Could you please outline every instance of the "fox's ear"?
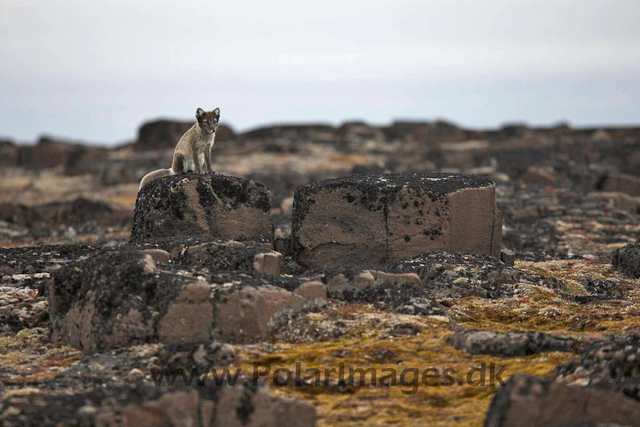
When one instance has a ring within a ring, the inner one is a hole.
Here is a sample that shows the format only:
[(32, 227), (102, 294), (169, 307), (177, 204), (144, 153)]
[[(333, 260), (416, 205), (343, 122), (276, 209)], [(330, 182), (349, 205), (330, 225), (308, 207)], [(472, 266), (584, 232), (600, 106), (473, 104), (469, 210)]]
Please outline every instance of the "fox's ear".
[(199, 120), (204, 114), (204, 110), (200, 108), (199, 107), (196, 111), (196, 118)]
[(217, 108), (213, 110), (214, 115), (215, 115), (219, 117), (220, 115), (220, 110), (221, 109)]

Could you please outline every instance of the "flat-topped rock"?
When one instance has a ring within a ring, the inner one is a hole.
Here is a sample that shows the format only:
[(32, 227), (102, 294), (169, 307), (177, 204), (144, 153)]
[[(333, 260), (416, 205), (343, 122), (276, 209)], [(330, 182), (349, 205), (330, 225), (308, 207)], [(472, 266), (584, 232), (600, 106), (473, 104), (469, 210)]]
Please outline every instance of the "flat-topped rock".
[(640, 278), (640, 241), (628, 244), (622, 248), (618, 248), (614, 254), (612, 261), (613, 266), (618, 270), (622, 271), (625, 274), (633, 278)]
[(55, 273), (46, 285), (52, 338), (89, 353), (102, 349), (124, 347), (137, 344), (159, 342), (174, 343), (207, 342), (213, 339), (228, 342), (250, 342), (264, 339), (272, 326), (272, 318), (282, 311), (297, 312), (318, 298), (318, 292), (304, 292), (303, 281), (290, 279), (286, 282), (271, 275), (231, 272), (214, 274), (206, 281), (159, 270), (150, 254), (138, 251), (111, 251), (65, 267)]
[(297, 261), (301, 264), (313, 268), (338, 267), (347, 261), (352, 265), (373, 265), (406, 259), (428, 250), (448, 250), (490, 255), (500, 258), (502, 215), (495, 205), (495, 187), (493, 182), (483, 177), (457, 174), (433, 173), (354, 175), (312, 183), (298, 188), (294, 197), (292, 233), (292, 248)]
[(273, 241), (273, 229), (270, 217), (272, 198), (271, 192), (261, 184), (241, 178), (216, 174), (183, 174), (158, 179), (147, 185), (139, 192), (135, 207), (134, 222), (131, 234), (131, 242), (139, 243), (152, 239), (181, 236), (205, 236), (236, 240)]
[(603, 177), (600, 180), (597, 184), (597, 188), (606, 192), (620, 192), (628, 194), (632, 196), (640, 196), (640, 177), (627, 174), (611, 174)]

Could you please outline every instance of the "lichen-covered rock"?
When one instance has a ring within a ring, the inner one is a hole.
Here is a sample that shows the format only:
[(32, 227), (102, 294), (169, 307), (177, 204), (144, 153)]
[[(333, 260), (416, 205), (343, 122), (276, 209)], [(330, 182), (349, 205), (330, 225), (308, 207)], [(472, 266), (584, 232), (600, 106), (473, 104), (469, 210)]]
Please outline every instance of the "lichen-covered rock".
[(84, 245), (42, 245), (35, 247), (26, 247), (0, 248), (0, 275), (32, 274), (52, 272), (58, 269), (63, 265), (81, 258), (94, 254), (100, 250), (96, 248)]
[(441, 249), (492, 255), (500, 258), (502, 217), (495, 205), (495, 190), (493, 182), (481, 177), (456, 174), (435, 174), (415, 173), (410, 174), (355, 175), (313, 183), (299, 187), (295, 193), (293, 210), (292, 245), (296, 260), (307, 267), (318, 268), (343, 266), (347, 261), (351, 265), (373, 265), (405, 259), (425, 251)]
[(63, 425), (93, 425), (102, 426), (113, 425), (161, 427), (170, 425), (176, 426), (211, 427), (215, 425), (228, 426), (251, 426), (274, 427), (285, 424), (293, 426), (310, 427), (315, 425), (316, 413), (313, 405), (293, 399), (279, 399), (270, 397), (267, 386), (259, 384), (216, 385), (212, 379), (203, 386), (165, 386), (143, 385), (114, 387), (110, 388), (99, 387), (90, 392), (71, 394), (63, 393), (55, 394), (33, 393), (9, 397), (2, 402), (3, 426), (37, 425), (45, 427)]
[(613, 257), (612, 263), (614, 267), (630, 277), (636, 278), (640, 278), (640, 241), (629, 244), (621, 248), (617, 249)]
[(177, 245), (171, 251), (171, 260), (174, 265), (193, 267), (198, 270), (206, 268), (212, 273), (226, 271), (238, 271), (250, 272), (254, 271), (263, 272), (264, 268), (263, 263), (256, 267), (256, 260), (260, 255), (269, 254), (275, 254), (276, 252), (265, 247), (260, 244), (256, 244), (249, 242), (242, 243), (235, 241), (228, 241), (226, 242), (208, 242)]
[(473, 330), (469, 331), (459, 331), (455, 333), (447, 338), (447, 343), (457, 349), (462, 350), (470, 354), (486, 354), (504, 356), (525, 356), (547, 351), (561, 351), (566, 352), (573, 351), (577, 341), (572, 339), (541, 332), (509, 332), (503, 333), (491, 331), (484, 331)]
[(560, 365), (556, 369), (556, 378), (570, 384), (575, 383), (583, 385), (621, 392), (625, 395), (640, 401), (640, 334), (634, 334), (629, 336), (599, 342), (589, 345), (585, 345), (581, 350), (581, 356), (579, 360)]
[(465, 254), (441, 251), (432, 251), (420, 254), (410, 259), (390, 264), (390, 268), (397, 271), (416, 273), (421, 279), (423, 292), (433, 297), (446, 298), (458, 298), (472, 296), (478, 296), (488, 298), (498, 298), (504, 296), (513, 295), (518, 283), (523, 282), (542, 284), (544, 280), (548, 286), (553, 288), (557, 285), (550, 279), (535, 276), (507, 266), (493, 257), (486, 255)]
[(273, 241), (273, 229), (269, 215), (272, 201), (272, 196), (269, 190), (261, 184), (241, 178), (214, 174), (187, 174), (165, 177), (154, 181), (140, 191), (136, 203), (131, 241), (137, 243), (148, 240), (173, 236), (206, 236), (237, 240)]
[(515, 375), (510, 377), (505, 386), (500, 388), (493, 399), (487, 414), (484, 425), (486, 427), (558, 427), (582, 425), (599, 425), (636, 426), (640, 417), (640, 403), (621, 394), (593, 388), (572, 387), (558, 382), (553, 382), (527, 375)]
[(159, 270), (150, 255), (139, 251), (111, 251), (63, 268), (48, 283), (48, 298), (52, 338), (88, 352), (142, 343), (159, 342), (177, 343), (206, 341), (212, 339), (235, 342), (248, 342), (263, 339), (269, 331), (271, 319), (282, 310), (299, 311), (308, 303), (305, 295), (293, 292), (302, 284), (302, 280), (278, 281), (267, 275), (257, 276), (235, 272), (212, 275), (209, 281), (198, 280)]
[(151, 255), (136, 251), (116, 251), (95, 256), (79, 263), (67, 266), (56, 272), (47, 285), (47, 293), (52, 336), (54, 340), (59, 339), (71, 346), (88, 351), (109, 347), (116, 347), (151, 341), (157, 326), (158, 322), (172, 301), (178, 298), (183, 287), (189, 287), (189, 280), (183, 277), (158, 273)]
[(351, 302), (382, 303), (398, 313), (420, 315), (445, 315), (444, 310), (433, 299), (428, 296), (428, 290), (422, 287), (420, 279), (416, 273), (397, 273), (374, 270), (367, 270), (351, 268), (337, 269), (325, 271), (322, 276), (322, 281), (325, 282), (327, 295), (331, 298), (344, 301)]

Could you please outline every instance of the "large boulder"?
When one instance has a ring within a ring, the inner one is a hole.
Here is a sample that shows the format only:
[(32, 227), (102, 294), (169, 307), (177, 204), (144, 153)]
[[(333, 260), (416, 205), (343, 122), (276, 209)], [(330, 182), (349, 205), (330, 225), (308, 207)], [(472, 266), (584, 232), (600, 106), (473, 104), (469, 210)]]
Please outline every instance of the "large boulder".
[(636, 426), (640, 417), (640, 403), (620, 393), (609, 392), (594, 388), (571, 387), (562, 383), (548, 381), (525, 375), (515, 375), (510, 377), (506, 385), (500, 388), (493, 399), (484, 423), (484, 427), (535, 427), (593, 426), (597, 425)]
[(412, 174), (357, 175), (317, 182), (299, 187), (294, 196), (292, 235), (292, 249), (299, 264), (314, 268), (335, 267), (345, 264), (346, 259), (352, 265), (372, 265), (407, 259), (425, 251), (436, 250), (448, 250), (490, 255), (500, 258), (502, 217), (495, 205), (495, 184), (486, 178), (456, 174), (437, 174), (416, 173)]
[(111, 251), (65, 267), (55, 273), (47, 285), (47, 292), (52, 338), (88, 352), (143, 343), (158, 342), (176, 343), (209, 341), (215, 339), (231, 342), (250, 342), (264, 339), (273, 325), (273, 318), (282, 311), (299, 312), (307, 303), (316, 299), (317, 295), (305, 292), (304, 282), (291, 279), (286, 284), (271, 275), (250, 274), (233, 272), (213, 274), (207, 282), (160, 270), (149, 254), (138, 251)]
[(0, 139), (0, 167), (19, 167), (19, 147), (12, 142), (12, 141)]
[(238, 240), (247, 240), (273, 242), (273, 229), (270, 217), (272, 198), (271, 192), (261, 184), (241, 178), (216, 174), (187, 174), (166, 177), (158, 179), (145, 186), (139, 193), (137, 198), (131, 235), (131, 242), (139, 243), (151, 239), (181, 236), (204, 236)]
[(272, 398), (269, 394), (268, 387), (262, 384), (227, 384), (219, 386), (209, 378), (204, 386), (161, 386), (149, 385), (123, 386), (110, 388), (98, 387), (90, 391), (75, 394), (34, 392), (7, 398), (1, 404), (4, 426), (58, 426), (62, 425), (85, 426), (113, 426), (117, 425), (154, 427), (177, 426), (210, 427), (215, 426), (250, 426), (273, 427), (285, 424), (295, 427), (311, 427), (315, 425), (316, 409), (309, 403), (292, 399)]
[(636, 278), (640, 278), (640, 241), (629, 244), (621, 248), (617, 249), (613, 257), (612, 263), (614, 267), (630, 277)]

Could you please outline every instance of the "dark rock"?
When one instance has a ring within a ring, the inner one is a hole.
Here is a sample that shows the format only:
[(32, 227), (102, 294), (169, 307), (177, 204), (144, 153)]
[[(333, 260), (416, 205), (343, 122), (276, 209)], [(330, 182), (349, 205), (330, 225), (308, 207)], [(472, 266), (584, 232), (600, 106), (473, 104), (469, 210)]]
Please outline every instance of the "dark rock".
[(612, 263), (614, 267), (630, 277), (636, 278), (640, 278), (640, 241), (629, 244), (621, 248), (617, 249), (613, 257)]
[(502, 262), (506, 264), (508, 266), (512, 267), (514, 266), (515, 258), (515, 252), (506, 248), (503, 245), (501, 252), (501, 258)]
[(563, 364), (556, 368), (556, 378), (565, 381), (579, 381), (588, 386), (621, 392), (625, 395), (640, 401), (640, 335), (635, 334), (630, 336), (611, 339), (584, 346), (582, 347), (580, 360)]
[(206, 267), (212, 273), (227, 271), (240, 271), (251, 272), (256, 270), (256, 257), (261, 254), (275, 253), (261, 245), (257, 244), (244, 245), (238, 242), (209, 242), (195, 245), (186, 245), (174, 248), (171, 253), (171, 259), (173, 263), (184, 266), (190, 266), (199, 269)]
[(330, 125), (320, 124), (306, 124), (304, 125), (281, 125), (262, 127), (244, 133), (240, 137), (247, 139), (281, 138), (291, 138), (299, 140), (309, 140), (313, 141), (317, 139), (324, 139), (324, 134), (331, 136), (337, 132), (336, 128)]
[(160, 342), (176, 343), (199, 342), (214, 339), (230, 342), (249, 342), (265, 338), (270, 329), (271, 319), (282, 310), (299, 311), (305, 307), (308, 298), (316, 300), (317, 292), (302, 292), (298, 290), (308, 280), (298, 279), (280, 280), (268, 275), (249, 275), (236, 272), (211, 275), (207, 282), (158, 270), (151, 256), (142, 252), (128, 250), (108, 252), (65, 267), (54, 274), (54, 278), (48, 282), (48, 297), (52, 338), (88, 352), (143, 343)]
[(575, 340), (541, 332), (512, 332), (502, 333), (491, 331), (483, 331), (471, 330), (469, 331), (459, 331), (447, 338), (447, 344), (471, 354), (488, 354), (492, 355), (513, 357), (518, 356), (525, 356), (542, 352), (553, 351), (571, 352), (575, 350), (577, 344)]
[(269, 213), (271, 208), (272, 196), (268, 189), (261, 184), (241, 178), (212, 174), (188, 174), (166, 177), (153, 181), (139, 192), (136, 204), (131, 239), (134, 243), (173, 236), (205, 236), (236, 240), (273, 241), (273, 231)]
[(71, 425), (77, 426), (100, 425), (158, 426), (173, 425), (206, 426), (218, 425), (231, 426), (280, 426), (285, 418), (291, 426), (315, 426), (316, 413), (313, 405), (296, 400), (271, 398), (265, 385), (257, 384), (216, 385), (210, 378), (203, 386), (159, 386), (139, 384), (135, 386), (123, 386), (107, 388), (98, 387), (89, 392), (73, 394), (62, 393), (56, 394), (30, 393), (7, 398), (2, 402), (3, 426), (48, 426)]
[(583, 423), (609, 423), (621, 426), (637, 426), (640, 418), (640, 403), (621, 394), (592, 388), (571, 387), (561, 383), (548, 381), (527, 375), (513, 375), (507, 382), (506, 386), (499, 388), (491, 403), (484, 423), (484, 427), (561, 427)]
[[(186, 131), (194, 125), (195, 121), (158, 120), (145, 123), (139, 128), (137, 141), (135, 146), (137, 150), (153, 150), (174, 148)], [(225, 141), (234, 137), (234, 131), (228, 126), (220, 124), (216, 130), (216, 142)]]
[(524, 281), (543, 284), (555, 289), (558, 285), (553, 280), (529, 274), (519, 270), (509, 267), (492, 257), (487, 255), (465, 254), (441, 251), (432, 251), (424, 253), (407, 260), (389, 264), (389, 268), (395, 271), (416, 273), (422, 281), (422, 290), (431, 297), (446, 298), (458, 298), (472, 296), (479, 296), (487, 298), (496, 298), (514, 295), (514, 286), (519, 282)]
[(103, 222), (109, 219), (115, 210), (106, 202), (88, 199), (80, 197), (71, 201), (55, 202), (41, 205), (29, 206), (10, 204), (0, 204), (0, 219), (20, 226), (31, 227), (43, 226), (54, 227), (64, 224), (69, 225), (78, 225), (78, 223), (95, 222)]
[(355, 175), (313, 183), (297, 188), (294, 198), (292, 233), (292, 248), (297, 262), (312, 268), (338, 267), (348, 258), (351, 265), (372, 266), (408, 258), (427, 250), (445, 249), (494, 255), (499, 258), (502, 218), (494, 203), (494, 184), (485, 178), (454, 174), (413, 174)]
[(0, 140), (0, 167), (19, 167), (19, 148), (12, 141), (6, 140)]
[(227, 366), (235, 360), (236, 352), (232, 345), (227, 344), (215, 342), (195, 342), (171, 344), (166, 345), (159, 353), (159, 361), (163, 370), (167, 372), (174, 372), (184, 370), (192, 370), (194, 367), (202, 370), (222, 366)]
[[(49, 281), (47, 292), (51, 322), (51, 334), (53, 340), (61, 340), (71, 346), (90, 352), (103, 348), (124, 346), (152, 341), (157, 335), (158, 324), (169, 309), (169, 305), (189, 286), (190, 281), (184, 277), (158, 273), (152, 258), (145, 253), (133, 251), (115, 251), (92, 257), (84, 261), (63, 268), (55, 273), (53, 279)], [(196, 312), (199, 307), (194, 305), (193, 308)], [(199, 332), (191, 330), (191, 335)], [(185, 329), (192, 325), (185, 324)]]
[(595, 187), (599, 190), (607, 192), (620, 192), (628, 194), (632, 196), (640, 196), (640, 177), (627, 174), (612, 174), (603, 176)]
[(522, 181), (551, 185), (555, 184), (556, 177), (554, 169), (552, 167), (532, 166), (528, 168), (526, 173), (521, 176)]

